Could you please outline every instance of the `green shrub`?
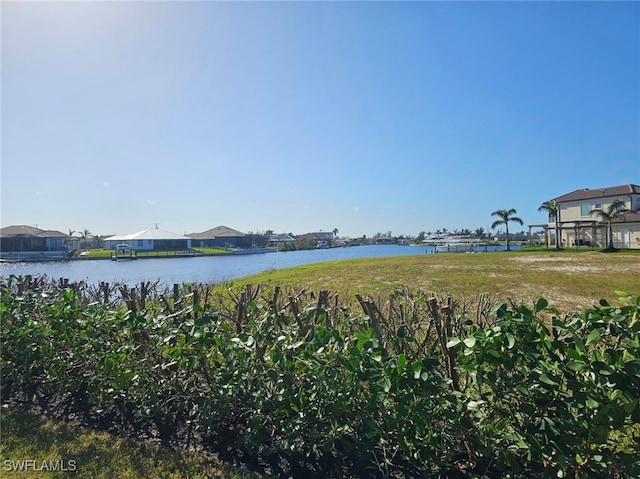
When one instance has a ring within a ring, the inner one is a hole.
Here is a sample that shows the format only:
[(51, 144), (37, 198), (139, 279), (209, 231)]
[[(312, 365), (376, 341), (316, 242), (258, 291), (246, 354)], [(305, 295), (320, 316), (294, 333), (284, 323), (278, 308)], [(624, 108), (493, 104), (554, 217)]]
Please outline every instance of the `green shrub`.
[(261, 295), (253, 288), (208, 299), (202, 306), (193, 291), (173, 300), (147, 299), (144, 308), (88, 302), (78, 289), (44, 282), (28, 283), (14, 278), (3, 282), (0, 307), (2, 343), (2, 399), (43, 404), (60, 416), (82, 413), (88, 417), (108, 411), (123, 429), (151, 428), (165, 444), (189, 445), (193, 441), (220, 450), (231, 451), (278, 475), (390, 477), (472, 476), (521, 477), (543, 474), (559, 477), (630, 477), (639, 475), (640, 363), (640, 297), (619, 293), (620, 307), (605, 303), (564, 317), (541, 299), (532, 307), (502, 304), (481, 318), (469, 316), (468, 308), (456, 309), (455, 302), (398, 292), (391, 300), (399, 313), (383, 317), (380, 308), (358, 296), (366, 315), (335, 304), (331, 308), (324, 292), (300, 305), (301, 295)]

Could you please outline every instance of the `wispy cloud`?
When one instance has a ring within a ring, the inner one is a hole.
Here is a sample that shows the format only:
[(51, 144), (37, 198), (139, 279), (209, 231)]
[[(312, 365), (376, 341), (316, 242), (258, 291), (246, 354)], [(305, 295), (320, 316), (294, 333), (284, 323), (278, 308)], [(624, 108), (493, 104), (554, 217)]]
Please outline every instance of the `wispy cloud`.
[(158, 204), (157, 203), (156, 201), (148, 200), (147, 199), (147, 204), (152, 205)]

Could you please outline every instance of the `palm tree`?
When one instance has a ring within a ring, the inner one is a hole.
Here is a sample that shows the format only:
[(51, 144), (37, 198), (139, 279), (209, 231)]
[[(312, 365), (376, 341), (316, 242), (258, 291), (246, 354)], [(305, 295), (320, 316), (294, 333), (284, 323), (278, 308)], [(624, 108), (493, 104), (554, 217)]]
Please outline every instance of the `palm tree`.
[(86, 248), (86, 244), (89, 237), (92, 233), (87, 229), (85, 228), (80, 234), (81, 242), (82, 246)]
[(545, 211), (549, 214), (549, 219), (553, 216), (555, 223), (555, 249), (560, 250), (559, 223), (559, 206), (556, 200), (548, 200), (543, 203), (538, 209), (538, 211)]
[(590, 214), (596, 214), (602, 217), (603, 220), (607, 222), (608, 245), (607, 250), (613, 250), (612, 221), (613, 219), (621, 216), (625, 213), (629, 211), (625, 206), (625, 204), (622, 200), (616, 199), (604, 209), (601, 208), (592, 210)]
[(519, 217), (514, 216), (517, 212), (514, 208), (507, 210), (503, 209), (495, 211), (490, 214), (493, 216), (498, 216), (500, 219), (493, 222), (490, 229), (494, 229), (498, 226), (504, 224), (506, 229), (506, 250), (510, 252), (508, 222), (511, 221), (518, 223), (522, 226), (523, 222)]
[(94, 240), (96, 241), (98, 248), (102, 248), (104, 244), (104, 239), (108, 236), (102, 235), (94, 235)]

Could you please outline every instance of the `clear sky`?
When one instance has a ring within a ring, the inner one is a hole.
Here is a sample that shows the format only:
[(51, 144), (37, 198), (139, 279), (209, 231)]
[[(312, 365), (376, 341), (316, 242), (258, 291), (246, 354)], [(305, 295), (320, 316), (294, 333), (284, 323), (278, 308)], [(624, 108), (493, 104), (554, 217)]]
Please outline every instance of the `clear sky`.
[(338, 229), (340, 237), (384, 233), (416, 235), (421, 231), (489, 228), (494, 210), (515, 208), (526, 225), (547, 222), (537, 208), (544, 201), (574, 190), (640, 182), (640, 2), (74, 2), (2, 2), (2, 112), (1, 225), (26, 224), (63, 231), (88, 229), (95, 234), (126, 234), (155, 226), (178, 233), (200, 232), (222, 224), (244, 232), (306, 232)]

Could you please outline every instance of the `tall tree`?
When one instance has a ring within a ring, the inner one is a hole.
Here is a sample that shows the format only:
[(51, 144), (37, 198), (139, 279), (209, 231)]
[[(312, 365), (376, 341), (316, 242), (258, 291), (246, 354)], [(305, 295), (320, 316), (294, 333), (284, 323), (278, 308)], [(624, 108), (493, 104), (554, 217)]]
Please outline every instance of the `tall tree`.
[(493, 222), (490, 229), (494, 229), (500, 225), (504, 224), (506, 229), (506, 250), (510, 252), (509, 233), (508, 224), (510, 221), (518, 223), (521, 225), (523, 224), (523, 220), (517, 216), (513, 216), (518, 212), (513, 208), (508, 210), (504, 209), (498, 210), (491, 213), (492, 216), (496, 216), (500, 218), (500, 219)]
[(556, 200), (548, 200), (543, 203), (538, 209), (538, 211), (546, 211), (549, 217), (549, 221), (553, 215), (555, 225), (555, 249), (559, 251), (561, 242), (560, 236), (559, 221), (559, 206)]
[(607, 250), (614, 250), (613, 242), (612, 227), (612, 220), (623, 215), (625, 213), (629, 211), (625, 206), (625, 204), (622, 200), (616, 199), (604, 209), (601, 208), (592, 210), (591, 214), (599, 215), (603, 220), (607, 222), (607, 231), (608, 241)]
[(94, 238), (97, 243), (98, 248), (102, 248), (104, 244), (104, 239), (108, 236), (102, 235), (94, 235)]
[(82, 240), (82, 244), (85, 248), (86, 246), (86, 244), (89, 237), (92, 233), (87, 229), (85, 228), (80, 234), (80, 236)]

